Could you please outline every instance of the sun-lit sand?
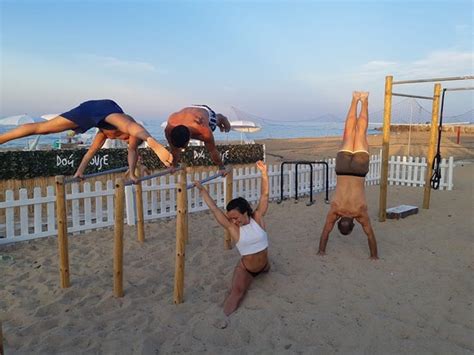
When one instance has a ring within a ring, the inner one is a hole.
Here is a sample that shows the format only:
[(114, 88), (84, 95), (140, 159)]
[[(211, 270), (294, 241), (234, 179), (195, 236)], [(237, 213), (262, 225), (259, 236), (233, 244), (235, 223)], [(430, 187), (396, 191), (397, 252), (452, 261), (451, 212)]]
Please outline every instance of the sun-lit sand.
[[(115, 353), (126, 354), (209, 353), (213, 354), (276, 353), (331, 354), (337, 353), (378, 354), (408, 353), (467, 354), (474, 352), (473, 271), (473, 188), (474, 164), (457, 163), (454, 174), (454, 191), (432, 191), (431, 208), (401, 220), (377, 221), (379, 186), (367, 187), (369, 209), (378, 243), (380, 260), (370, 262), (366, 237), (358, 225), (350, 236), (341, 236), (335, 231), (331, 234), (325, 258), (316, 255), (320, 232), (329, 207), (318, 194), (314, 205), (307, 207), (303, 198), (297, 205), (291, 199), (281, 204), (271, 203), (266, 220), (270, 243), (271, 270), (255, 280), (241, 306), (231, 317), (225, 330), (214, 326), (223, 319), (222, 304), (229, 287), (233, 269), (239, 258), (237, 250), (223, 250), (223, 232), (208, 212), (194, 213), (189, 217), (190, 239), (186, 251), (184, 304), (174, 305), (172, 299), (175, 249), (175, 219), (161, 220), (146, 224), (146, 241), (143, 246), (136, 242), (136, 229), (125, 227), (124, 286), (125, 296), (119, 300), (112, 296), (112, 262), (113, 230), (102, 230), (69, 237), (71, 288), (60, 290), (56, 239), (50, 238), (0, 247), (0, 254), (13, 256), (14, 261), (0, 261), (0, 319), (3, 323), (4, 345), (7, 354), (26, 353)], [(315, 140), (265, 141), (270, 160), (301, 158), (308, 159), (316, 152), (333, 157), (340, 138)], [(389, 207), (401, 204), (421, 205), (423, 188), (397, 186), (389, 188)], [(455, 150), (449, 142), (447, 152), (465, 160), (472, 156), (472, 145)], [(380, 137), (373, 137), (375, 146)]]

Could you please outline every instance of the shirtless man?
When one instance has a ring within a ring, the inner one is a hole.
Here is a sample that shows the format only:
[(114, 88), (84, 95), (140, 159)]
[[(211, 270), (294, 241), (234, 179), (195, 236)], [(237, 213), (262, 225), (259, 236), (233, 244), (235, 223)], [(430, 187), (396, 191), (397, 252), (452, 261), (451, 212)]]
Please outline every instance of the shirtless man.
[(165, 135), (169, 143), (173, 157), (174, 167), (178, 164), (181, 152), (188, 144), (190, 139), (195, 139), (203, 141), (210, 155), (211, 159), (219, 168), (219, 170), (226, 170), (216, 146), (213, 135), (213, 132), (218, 126), (221, 132), (229, 132), (231, 127), (229, 121), (224, 115), (215, 113), (212, 109), (205, 105), (195, 105), (183, 109), (170, 115), (165, 130)]
[(12, 140), (33, 135), (43, 135), (53, 133), (58, 133), (69, 130), (73, 130), (77, 133), (82, 133), (94, 127), (99, 129), (89, 148), (82, 160), (74, 176), (79, 178), (83, 177), (84, 172), (90, 161), (94, 156), (102, 147), (107, 139), (118, 139), (127, 142), (128, 146), (128, 162), (131, 173), (129, 175), (132, 180), (136, 180), (134, 173), (138, 155), (138, 146), (143, 142), (147, 142), (149, 146), (162, 162), (165, 166), (169, 167), (173, 161), (172, 155), (154, 138), (150, 134), (143, 126), (138, 123), (130, 116), (126, 114), (118, 104), (109, 99), (104, 99), (100, 100), (90, 100), (82, 103), (78, 106), (47, 121), (22, 125), (0, 135), (0, 145)]
[[(326, 247), (330, 233), (336, 221), (341, 234), (347, 235), (352, 232), (354, 225), (354, 219), (360, 223), (368, 238), (370, 253), (370, 259), (378, 259), (376, 239), (370, 221), (365, 195), (365, 177), (369, 169), (369, 161), (368, 144), (366, 135), (368, 124), (368, 92), (354, 92), (350, 108), (346, 120), (342, 145), (336, 157), (336, 165), (337, 185), (320, 239), (318, 255), (325, 255)], [(359, 100), (361, 104), (361, 112), (357, 119), (357, 107)]]

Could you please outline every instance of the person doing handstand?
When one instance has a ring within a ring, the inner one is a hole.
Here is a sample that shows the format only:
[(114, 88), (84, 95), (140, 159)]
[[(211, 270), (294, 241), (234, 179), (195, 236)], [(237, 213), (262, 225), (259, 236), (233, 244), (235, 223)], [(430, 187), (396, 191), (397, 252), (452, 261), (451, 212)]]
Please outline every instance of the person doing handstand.
[[(354, 225), (354, 219), (360, 223), (368, 239), (370, 254), (370, 259), (378, 259), (376, 239), (370, 221), (365, 194), (365, 177), (369, 169), (369, 157), (367, 137), (368, 119), (368, 92), (354, 92), (350, 108), (346, 119), (342, 145), (337, 154), (335, 171), (337, 176), (336, 190), (326, 220), (320, 239), (318, 255), (325, 255), (329, 235), (336, 221), (341, 234), (347, 235), (352, 232)], [(361, 104), (361, 112), (357, 118), (357, 107), (359, 100)]]
[(262, 161), (258, 161), (256, 164), (262, 175), (261, 194), (257, 208), (253, 211), (248, 201), (241, 197), (232, 200), (226, 205), (227, 214), (224, 214), (218, 207), (205, 188), (198, 182), (193, 183), (199, 190), (203, 199), (213, 214), (218, 223), (228, 230), (230, 234), (232, 242), (235, 245), (242, 256), (235, 268), (233, 274), (231, 290), (224, 303), (224, 312), (227, 317), (237, 309), (254, 278), (263, 272), (267, 272), (270, 268), (268, 256), (268, 239), (264, 220), (264, 216), (268, 210), (269, 190), (267, 167)]
[(219, 113), (215, 113), (208, 105), (195, 105), (183, 109), (170, 115), (165, 130), (165, 134), (171, 149), (174, 159), (174, 166), (178, 164), (181, 152), (189, 143), (190, 139), (194, 139), (202, 141), (209, 152), (212, 161), (218, 166), (220, 171), (224, 171), (225, 167), (220, 155), (216, 147), (213, 133), (217, 127), (223, 132), (229, 132), (231, 127), (227, 117)]
[(12, 140), (33, 135), (43, 135), (53, 133), (58, 133), (73, 129), (77, 133), (82, 133), (95, 126), (99, 129), (91, 145), (82, 160), (74, 176), (81, 178), (89, 162), (100, 148), (102, 147), (107, 139), (119, 139), (128, 142), (128, 161), (131, 179), (136, 180), (134, 173), (138, 155), (138, 146), (143, 142), (147, 142), (148, 146), (153, 150), (166, 167), (170, 167), (173, 161), (173, 156), (154, 138), (150, 134), (143, 126), (138, 123), (130, 116), (124, 113), (120, 106), (112, 100), (105, 99), (103, 100), (92, 100), (84, 102), (71, 110), (63, 113), (48, 121), (26, 124), (20, 126), (12, 130), (0, 135), (0, 145)]

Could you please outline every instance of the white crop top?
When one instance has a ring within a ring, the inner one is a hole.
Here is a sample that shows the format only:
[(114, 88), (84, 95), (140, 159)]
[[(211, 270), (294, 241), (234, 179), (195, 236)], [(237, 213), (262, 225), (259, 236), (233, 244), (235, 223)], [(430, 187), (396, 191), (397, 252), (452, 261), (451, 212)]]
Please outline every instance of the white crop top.
[(239, 231), (240, 235), (239, 240), (236, 244), (238, 250), (242, 256), (257, 253), (267, 248), (268, 246), (268, 239), (266, 231), (252, 218), (250, 218), (250, 223), (246, 225), (241, 226)]

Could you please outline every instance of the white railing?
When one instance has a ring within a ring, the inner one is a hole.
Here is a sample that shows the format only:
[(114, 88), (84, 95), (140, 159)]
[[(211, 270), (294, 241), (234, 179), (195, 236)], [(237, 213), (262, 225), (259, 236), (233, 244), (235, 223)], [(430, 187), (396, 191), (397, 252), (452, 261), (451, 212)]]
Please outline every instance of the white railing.
[[(26, 189), (17, 190), (17, 198), (12, 190), (5, 191), (5, 200), (0, 203), (0, 244), (15, 242), (56, 235), (55, 196), (54, 186), (48, 186), (44, 197), (40, 188), (35, 188), (30, 198)], [(97, 181), (93, 184), (86, 182), (82, 184), (72, 183), (70, 192), (66, 194), (68, 205), (68, 232), (73, 233), (107, 227), (114, 226), (114, 183), (108, 180), (104, 187), (103, 182)], [(176, 182), (174, 176), (165, 176), (143, 182), (144, 220), (152, 220), (176, 215)], [(392, 157), (389, 162), (389, 185), (424, 186), (424, 177), (426, 169), (426, 162), (424, 158)], [(260, 194), (260, 174), (254, 166), (242, 168), (234, 168), (233, 183), (233, 196), (242, 196), (250, 202), (256, 202)], [(295, 179), (298, 178), (298, 196), (308, 195), (310, 191), (310, 166), (301, 165), (296, 176), (294, 165), (285, 165), (283, 176), (283, 197), (294, 197)], [(268, 165), (270, 199), (275, 200), (280, 198), (280, 172), (280, 164)], [(441, 165), (442, 178), (440, 184), (440, 189), (452, 190), (453, 186), (453, 174), (454, 162), (452, 157), (447, 160), (443, 159)], [(381, 154), (371, 156), (368, 175), (366, 177), (366, 185), (379, 185), (381, 165)], [(208, 183), (209, 194), (217, 201), (218, 206), (223, 207), (226, 185), (222, 177)], [(323, 165), (313, 165), (313, 193), (325, 192), (325, 173)], [(131, 185), (126, 190), (126, 218), (129, 225), (135, 224), (134, 189)], [(188, 191), (188, 211), (192, 213), (207, 209), (195, 188)], [(325, 160), (329, 167), (328, 189), (334, 189), (336, 185), (335, 158)], [(188, 174), (188, 182), (205, 178), (209, 173)]]

